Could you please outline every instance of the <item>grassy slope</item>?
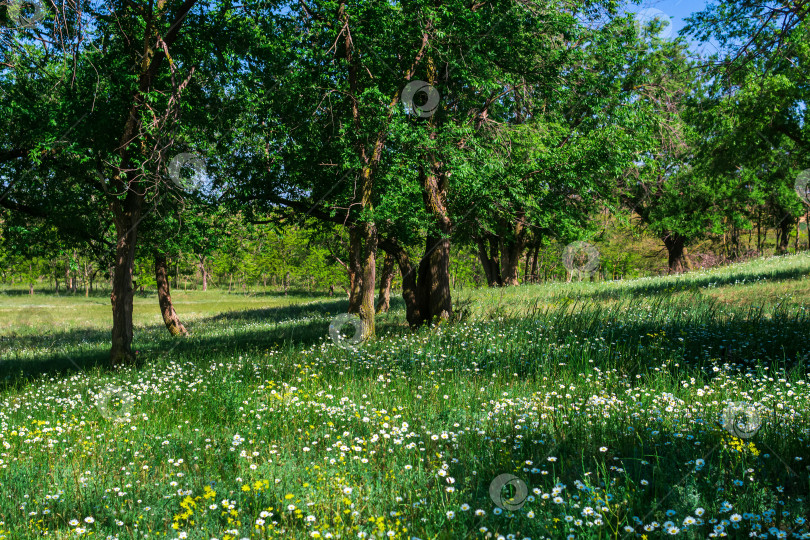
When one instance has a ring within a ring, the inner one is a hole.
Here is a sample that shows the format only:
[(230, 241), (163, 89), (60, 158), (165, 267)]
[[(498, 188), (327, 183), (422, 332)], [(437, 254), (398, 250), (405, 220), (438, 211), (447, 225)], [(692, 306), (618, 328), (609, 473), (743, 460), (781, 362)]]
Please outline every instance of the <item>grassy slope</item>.
[[(476, 291), (458, 299), (464, 321), (429, 331), (407, 332), (401, 307), (381, 319), (380, 338), (355, 350), (338, 347), (328, 339), (328, 322), (347, 307), (345, 301), (306, 298), (248, 297), (218, 293), (175, 293), (174, 299), (193, 336), (173, 341), (159, 325), (155, 298), (138, 299), (136, 345), (144, 364), (135, 369), (105, 370), (108, 299), (4, 296), (0, 304), (0, 472), (0, 538), (71, 537), (78, 533), (121, 538), (173, 538), (358, 537), (358, 533), (424, 538), (468, 538), (514, 534), (516, 538), (656, 537), (666, 527), (682, 537), (706, 538), (718, 528), (731, 536), (801, 534), (808, 531), (810, 476), (807, 318), (805, 313), (810, 257), (802, 255), (758, 261), (686, 276), (611, 283), (575, 283)], [(756, 409), (761, 425), (751, 439), (733, 437), (720, 424), (729, 401), (746, 401)], [(504, 473), (516, 475), (529, 489), (529, 499), (514, 502), (515, 509), (499, 512), (489, 492), (492, 480)]]

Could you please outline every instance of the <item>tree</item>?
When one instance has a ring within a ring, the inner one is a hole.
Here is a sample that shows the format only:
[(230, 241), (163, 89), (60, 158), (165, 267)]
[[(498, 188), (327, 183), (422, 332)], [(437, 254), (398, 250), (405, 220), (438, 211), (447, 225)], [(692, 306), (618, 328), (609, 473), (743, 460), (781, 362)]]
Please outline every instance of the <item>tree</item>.
[(810, 7), (806, 2), (777, 2), (761, 4), (742, 0), (711, 5), (687, 19), (688, 24), (682, 32), (703, 41), (716, 40), (723, 52), (710, 67), (705, 87), (706, 95), (693, 118), (705, 134), (700, 157), (703, 167), (712, 174), (727, 179), (730, 205), (724, 209), (732, 223), (750, 226), (751, 218), (759, 220), (762, 213), (771, 216), (778, 232), (777, 253), (786, 253), (790, 231), (804, 210), (795, 192), (795, 183), (799, 172), (810, 164), (810, 128), (806, 104), (810, 95), (807, 84), (810, 34), (807, 18)]
[[(170, 186), (163, 174), (173, 146), (188, 140), (205, 140), (194, 120), (205, 114), (204, 103), (216, 99), (191, 83), (199, 65), (210, 66), (226, 56), (228, 40), (239, 38), (240, 30), (234, 27), (227, 37), (217, 31), (217, 19), (232, 9), (229, 5), (207, 5), (194, 12), (197, 0), (165, 0), (146, 6), (116, 1), (99, 11), (92, 2), (59, 5), (56, 17), (46, 17), (35, 25), (3, 33), (0, 86), (4, 95), (2, 125), (7, 136), (0, 151), (1, 200), (5, 209), (58, 222), (61, 232), (72, 229), (71, 221), (84, 216), (102, 216), (102, 229), (113, 225), (114, 267), (111, 300), (113, 317), (111, 363), (132, 362), (132, 272), (141, 222)], [(189, 123), (179, 123), (182, 108), (189, 93), (199, 113), (188, 115)], [(77, 234), (101, 243), (92, 226), (75, 227)], [(37, 189), (47, 194), (44, 198), (36, 198)], [(43, 181), (50, 185), (42, 191)]]

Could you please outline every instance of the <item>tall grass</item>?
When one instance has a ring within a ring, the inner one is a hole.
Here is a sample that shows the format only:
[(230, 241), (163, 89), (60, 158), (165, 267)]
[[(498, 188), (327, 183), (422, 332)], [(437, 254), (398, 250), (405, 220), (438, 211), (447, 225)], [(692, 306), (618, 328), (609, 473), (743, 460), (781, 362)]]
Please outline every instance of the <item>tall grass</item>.
[[(138, 367), (115, 370), (104, 368), (107, 333), (100, 315), (87, 324), (79, 315), (65, 321), (60, 314), (91, 313), (84, 298), (72, 299), (50, 325), (6, 327), (0, 342), (0, 531), (7, 538), (94, 536), (108, 538), (615, 538), (669, 536), (806, 537), (810, 480), (808, 358), (806, 309), (793, 299), (803, 294), (810, 258), (799, 256), (758, 261), (714, 272), (613, 283), (571, 283), (479, 291), (459, 300), (460, 321), (410, 334), (400, 305), (379, 321), (379, 337), (354, 349), (339, 347), (328, 338), (328, 322), (346, 308), (345, 301), (304, 298), (239, 299), (230, 295), (194, 293), (174, 298), (192, 333), (188, 339), (172, 340), (142, 305), (136, 340), (141, 360)], [(735, 408), (729, 402), (744, 402), (751, 433), (728, 421)], [(16, 296), (3, 301), (6, 323), (27, 309)], [(503, 473), (515, 476), (503, 490), (489, 491)]]

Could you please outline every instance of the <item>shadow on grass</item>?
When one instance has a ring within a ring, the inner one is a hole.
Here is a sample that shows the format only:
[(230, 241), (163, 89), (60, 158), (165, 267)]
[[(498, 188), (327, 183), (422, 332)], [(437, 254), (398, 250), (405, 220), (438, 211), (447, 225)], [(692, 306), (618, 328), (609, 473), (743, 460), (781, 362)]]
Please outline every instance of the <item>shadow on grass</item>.
[[(765, 366), (807, 369), (810, 345), (804, 338), (809, 315), (800, 309), (785, 307), (767, 312), (751, 306), (719, 309), (715, 302), (695, 303), (683, 298), (666, 301), (663, 296), (644, 308), (634, 298), (613, 311), (588, 303), (575, 302), (528, 316), (516, 312), (499, 319), (479, 322), (482, 336), (503, 333), (506, 346), (476, 351), (475, 357), (484, 373), (489, 369), (513, 369), (520, 377), (553, 376), (557, 365), (576, 363), (585, 371), (597, 366), (634, 377), (668, 365), (681, 370), (700, 370), (708, 379), (714, 376), (712, 361), (719, 361), (737, 370), (761, 369)], [(154, 362), (170, 355), (194, 360), (239, 355), (264, 355), (268, 350), (299, 351), (330, 340), (328, 326), (333, 317), (346, 311), (348, 303), (343, 299), (277, 307), (226, 312), (188, 323), (189, 338), (171, 338), (161, 324), (137, 329), (133, 346), (141, 363)], [(0, 384), (10, 385), (21, 379), (88, 369), (108, 369), (109, 330), (80, 329), (36, 335), (0, 336)], [(379, 337), (408, 335), (402, 298), (395, 298), (390, 312), (377, 318), (377, 333)], [(429, 349), (442, 350), (459, 346), (454, 335), (440, 332), (427, 336)], [(372, 342), (363, 346), (372, 355), (380, 350), (382, 361), (400, 363), (399, 368), (407, 371), (408, 358), (387, 358), (380, 343)], [(641, 309), (647, 316), (640, 318), (627, 316)]]

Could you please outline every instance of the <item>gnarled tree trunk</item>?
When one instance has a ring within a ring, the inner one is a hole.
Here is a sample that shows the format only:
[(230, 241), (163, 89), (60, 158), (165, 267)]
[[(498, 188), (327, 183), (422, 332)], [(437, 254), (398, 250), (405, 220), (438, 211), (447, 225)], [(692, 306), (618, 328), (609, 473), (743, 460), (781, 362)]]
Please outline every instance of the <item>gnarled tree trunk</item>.
[(156, 252), (154, 256), (155, 262), (155, 270), (158, 298), (162, 317), (167, 329), (172, 336), (187, 335), (187, 331), (181, 322), (175, 310), (171, 299), (166, 256), (162, 253)]
[(662, 238), (668, 253), (668, 267), (670, 273), (680, 273), (691, 269), (691, 263), (688, 258), (687, 252), (685, 247), (686, 237), (674, 232), (667, 235)]
[(433, 162), (430, 173), (423, 177), (423, 196), (426, 208), (434, 217), (438, 231), (437, 235), (427, 235), (425, 253), (419, 265), (418, 298), (421, 299), (423, 320), (430, 323), (450, 320), (453, 313), (449, 272), (450, 256), (450, 237), (452, 225), (446, 206), (446, 174), (441, 170), (441, 163)]

